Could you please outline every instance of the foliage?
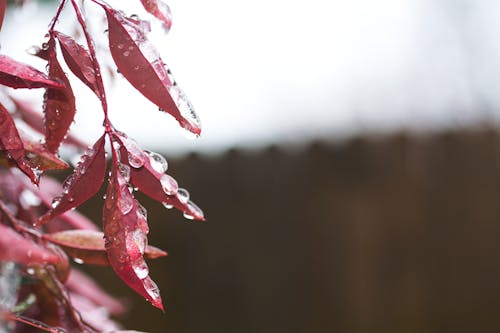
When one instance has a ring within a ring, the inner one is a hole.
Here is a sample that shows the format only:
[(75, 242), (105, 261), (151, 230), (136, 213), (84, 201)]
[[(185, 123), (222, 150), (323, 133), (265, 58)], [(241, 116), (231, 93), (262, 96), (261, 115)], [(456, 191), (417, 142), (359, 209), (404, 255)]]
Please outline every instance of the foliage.
[[(161, 155), (142, 150), (135, 141), (113, 126), (108, 116), (108, 105), (100, 64), (82, 6), (77, 0), (61, 0), (47, 33), (47, 41), (33, 53), (47, 62), (47, 73), (5, 55), (0, 55), (0, 81), (4, 103), (0, 107), (0, 264), (22, 276), (17, 296), (7, 301), (5, 295), (0, 295), (0, 318), (7, 322), (10, 330), (26, 332), (39, 329), (50, 332), (94, 332), (119, 330), (119, 326), (94, 308), (104, 308), (113, 316), (124, 312), (123, 306), (101, 289), (86, 275), (70, 266), (68, 257), (79, 263), (111, 267), (122, 281), (157, 308), (164, 310), (159, 290), (149, 275), (149, 270), (145, 260), (166, 256), (166, 252), (148, 244), (147, 210), (134, 198), (134, 191), (139, 191), (170, 208), (175, 207), (190, 219), (204, 220), (203, 212), (190, 200), (188, 192), (179, 187), (175, 179), (167, 174), (167, 162)], [(107, 19), (109, 50), (118, 70), (131, 85), (162, 110), (176, 119), (183, 128), (197, 135), (201, 132), (200, 123), (191, 105), (147, 36), (151, 25), (133, 16), (129, 17), (100, 0), (91, 0), (84, 4), (99, 7)], [(61, 147), (68, 144), (84, 151), (86, 145), (69, 133), (76, 111), (75, 96), (62, 63), (90, 89), (100, 101), (104, 117), (102, 136), (82, 154), (79, 163), (62, 185), (42, 173), (47, 171), (65, 169), (69, 165), (57, 155)], [(74, 210), (99, 192), (107, 177), (107, 182), (102, 211), (102, 231), (91, 221)], [(65, 7), (74, 14), (85, 39), (82, 46), (76, 36), (56, 30), (58, 19)], [(167, 32), (171, 25), (170, 9), (160, 0), (141, 0), (144, 9), (160, 22)], [(35, 89), (45, 89), (43, 114), (24, 100), (12, 96), (9, 89)], [(21, 131), (20, 123), (43, 135), (43, 142), (37, 142)], [(6, 10), (5, 0), (0, 0), (0, 27)]]

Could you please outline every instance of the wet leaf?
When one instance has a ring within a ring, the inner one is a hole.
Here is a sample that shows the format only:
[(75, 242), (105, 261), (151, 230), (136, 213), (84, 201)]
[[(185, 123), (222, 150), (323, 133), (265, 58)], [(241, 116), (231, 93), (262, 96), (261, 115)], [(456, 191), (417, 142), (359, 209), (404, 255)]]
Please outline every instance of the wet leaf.
[(58, 62), (55, 50), (55, 42), (53, 38), (49, 42), (49, 78), (63, 83), (63, 89), (55, 89), (51, 88), (47, 89), (45, 96), (44, 108), (45, 116), (45, 136), (46, 140), (45, 144), (50, 152), (56, 152), (61, 143), (65, 138), (74, 118), (76, 110), (75, 99), (69, 80)]
[(154, 16), (163, 23), (164, 30), (167, 32), (170, 30), (172, 23), (172, 15), (169, 6), (161, 0), (140, 0), (145, 10)]
[(64, 87), (64, 85), (56, 80), (50, 79), (43, 73), (31, 66), (17, 61), (5, 55), (0, 55), (0, 84), (13, 88), (26, 88), (30, 89), (35, 88), (45, 88), (60, 89)]
[[(20, 100), (11, 96), (10, 98), (16, 107), (15, 111), (15, 115), (19, 117), (29, 126), (36, 131), (42, 134), (45, 134), (44, 116), (41, 111), (37, 111), (34, 106), (29, 103)], [(64, 141), (64, 142), (75, 146), (80, 149), (84, 149), (88, 146), (79, 139), (70, 133), (69, 133)]]
[(10, 114), (1, 103), (0, 106), (0, 151), (7, 155), (6, 156), (7, 160), (14, 162), (18, 167), (22, 171), (30, 178), (33, 183), (38, 184), (39, 180), (39, 173), (36, 174), (29, 161), (25, 156), (24, 143), (20, 137), (14, 122)]
[(142, 212), (140, 206), (128, 189), (128, 181), (120, 170), (120, 166), (114, 151), (111, 175), (107, 189), (105, 203), (103, 209), (103, 225), (105, 237), (105, 244), (109, 261), (116, 274), (130, 287), (162, 311), (163, 307), (159, 290), (155, 283), (149, 276), (149, 269), (143, 257), (147, 244), (148, 225), (145, 216)]
[(81, 45), (76, 42), (73, 38), (57, 31), (55, 35), (58, 40), (61, 47), (62, 53), (66, 63), (71, 71), (99, 97), (100, 95), (96, 81), (96, 75), (89, 52)]
[(83, 156), (77, 167), (74, 171), (65, 181), (63, 185), (63, 191), (62, 195), (53, 201), (53, 207), (39, 219), (38, 224), (40, 225), (44, 224), (53, 218), (71, 209), (80, 205), (97, 193), (101, 186), (105, 175), (106, 167), (105, 150), (104, 148), (105, 138), (104, 134)]
[[(146, 154), (140, 155), (137, 152), (142, 150), (135, 145), (134, 141), (125, 136), (121, 133), (114, 133), (114, 137), (121, 145), (121, 162), (130, 166), (130, 182), (143, 193), (153, 199), (165, 205), (170, 205), (176, 208), (182, 212), (187, 216), (191, 216), (195, 219), (203, 221), (205, 220), (203, 212), (186, 196), (187, 191), (178, 188), (176, 181), (170, 176), (158, 171), (152, 164), (152, 158)], [(142, 166), (138, 167), (139, 163), (134, 166), (133, 162), (140, 158)]]
[(44, 264), (48, 263), (55, 264), (59, 263), (59, 257), (30, 240), (17, 233), (12, 229), (0, 223), (0, 260), (9, 261), (13, 261), (17, 263), (28, 265), (39, 264)]
[[(79, 259), (82, 263), (89, 264), (106, 266), (110, 265), (106, 252), (104, 237), (104, 233), (97, 231), (79, 229), (81, 230), (68, 230), (46, 235), (44, 237), (51, 242), (61, 246), (67, 254), (73, 258)], [(155, 247), (148, 245), (145, 250), (144, 257), (153, 259), (165, 256), (168, 254), (167, 253)]]
[(156, 49), (148, 40), (143, 26), (138, 21), (125, 17), (119, 12), (102, 4), (107, 16), (109, 36), (109, 45), (112, 56), (119, 70), (128, 81), (140, 92), (162, 110), (172, 115), (182, 127), (197, 135), (201, 134), (201, 125), (191, 106), (187, 101), (184, 94), (180, 95), (178, 87), (174, 84), (169, 72)]
[(31, 165), (42, 171), (51, 170), (63, 170), (68, 168), (70, 166), (68, 164), (57, 156), (47, 150), (45, 146), (31, 141), (23, 140), (24, 144), (24, 148), (26, 153), (26, 157), (29, 161)]

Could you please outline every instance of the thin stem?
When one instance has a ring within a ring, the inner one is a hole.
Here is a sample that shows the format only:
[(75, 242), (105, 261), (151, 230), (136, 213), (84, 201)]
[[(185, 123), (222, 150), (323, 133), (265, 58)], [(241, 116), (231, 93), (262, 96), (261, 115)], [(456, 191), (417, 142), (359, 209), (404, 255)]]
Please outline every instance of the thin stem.
[(49, 32), (50, 34), (54, 29), (55, 25), (57, 22), (66, 2), (66, 0), (62, 0), (60, 3), (58, 8), (56, 14), (52, 20), (50, 25)]
[(101, 71), (99, 63), (97, 59), (96, 53), (93, 41), (90, 35), (89, 35), (86, 23), (82, 13), (78, 5), (75, 0), (71, 0), (78, 21), (84, 33), (86, 41), (88, 46), (93, 68), (95, 72), (96, 78), (96, 82), (98, 90), (100, 94), (99, 99), (100, 99), (104, 114), (104, 125), (107, 132), (111, 126), (108, 116), (108, 109), (104, 85), (102, 79)]

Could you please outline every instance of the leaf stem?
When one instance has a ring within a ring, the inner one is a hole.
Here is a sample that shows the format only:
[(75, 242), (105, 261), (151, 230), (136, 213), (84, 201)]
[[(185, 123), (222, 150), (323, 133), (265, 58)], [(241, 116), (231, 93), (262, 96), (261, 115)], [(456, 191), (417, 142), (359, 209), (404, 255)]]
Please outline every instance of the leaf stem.
[(51, 22), (49, 30), (49, 33), (52, 33), (54, 29), (55, 25), (57, 22), (66, 2), (66, 0), (62, 0), (59, 5), (56, 13)]
[(104, 85), (102, 80), (102, 76), (100, 67), (99, 63), (97, 59), (96, 53), (93, 41), (90, 35), (82, 13), (78, 5), (75, 0), (71, 0), (77, 19), (79, 23), (82, 28), (88, 46), (91, 59), (92, 65), (94, 69), (96, 77), (96, 83), (100, 94), (99, 99), (100, 99), (104, 114), (104, 125), (107, 132), (111, 126), (108, 116), (108, 109), (107, 102)]

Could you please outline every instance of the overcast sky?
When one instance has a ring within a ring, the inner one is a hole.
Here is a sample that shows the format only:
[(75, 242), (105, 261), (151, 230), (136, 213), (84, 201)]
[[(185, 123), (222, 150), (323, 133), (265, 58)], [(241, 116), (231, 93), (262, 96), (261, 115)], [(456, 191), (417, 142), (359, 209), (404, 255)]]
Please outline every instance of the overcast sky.
[[(196, 140), (187, 140), (171, 117), (161, 113), (126, 84), (109, 84), (112, 120), (118, 128), (128, 133), (145, 146), (156, 149), (164, 148), (173, 153), (191, 151), (220, 151), (232, 146), (257, 147), (273, 143), (298, 143), (317, 138), (332, 138), (348, 136), (359, 132), (408, 128), (434, 128), (465, 125), (481, 119), (497, 120), (500, 103), (500, 37), (500, 2), (495, 0), (340, 0), (334, 1), (256, 0), (252, 1), (218, 0), (172, 0), (173, 24), (171, 32), (167, 36), (157, 29), (152, 36), (179, 84), (191, 99), (203, 123), (203, 136)], [(21, 15), (10, 14), (0, 38), (3, 53), (31, 61), (23, 51), (33, 44), (40, 43), (50, 18), (47, 9), (28, 10)], [(94, 139), (99, 134), (102, 118), (97, 101), (86, 88), (75, 86), (81, 96), (76, 127), (80, 135)], [(114, 4), (127, 3), (126, 12), (146, 18), (137, 1), (116, 1), (109, 1)], [(89, 10), (95, 20), (101, 12)], [(71, 20), (62, 24), (63, 29), (72, 24)]]

